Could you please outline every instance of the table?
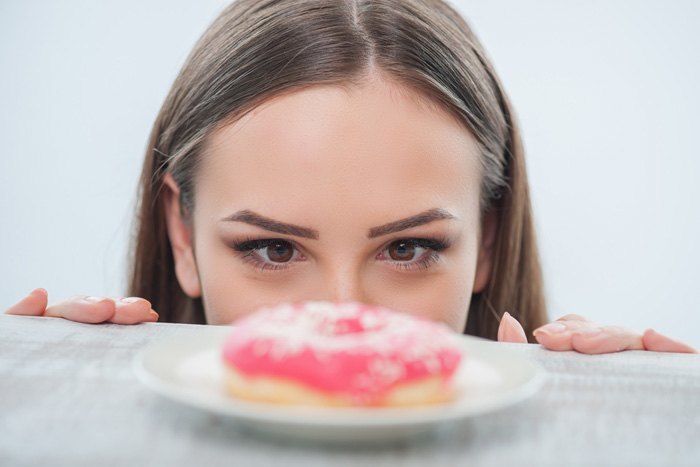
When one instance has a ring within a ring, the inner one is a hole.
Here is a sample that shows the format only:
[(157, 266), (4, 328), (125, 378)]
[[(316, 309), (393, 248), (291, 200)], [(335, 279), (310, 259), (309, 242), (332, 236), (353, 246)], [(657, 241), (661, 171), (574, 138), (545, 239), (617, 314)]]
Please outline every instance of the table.
[(247, 432), (232, 420), (172, 402), (152, 392), (137, 381), (131, 366), (135, 354), (150, 343), (171, 336), (197, 332), (200, 326), (162, 323), (141, 324), (133, 326), (79, 324), (60, 319), (1, 315), (0, 320), (0, 466), (27, 465), (105, 466), (114, 465), (214, 466), (218, 465), (261, 466), (378, 466), (605, 465), (623, 466), (700, 465), (700, 355), (627, 352), (598, 356), (583, 355), (572, 352), (550, 352), (537, 345), (492, 343), (521, 353), (539, 362), (548, 371), (544, 386), (534, 397), (510, 408), (464, 421), (428, 436), (385, 446), (324, 446), (273, 439)]

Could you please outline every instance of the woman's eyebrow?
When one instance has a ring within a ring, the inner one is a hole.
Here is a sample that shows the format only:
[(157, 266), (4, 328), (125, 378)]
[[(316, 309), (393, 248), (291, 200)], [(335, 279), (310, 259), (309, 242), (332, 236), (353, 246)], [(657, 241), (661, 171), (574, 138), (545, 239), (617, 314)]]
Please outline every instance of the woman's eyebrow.
[(444, 209), (434, 208), (409, 217), (369, 229), (367, 236), (369, 238), (373, 238), (397, 232), (422, 225), (438, 220), (449, 219), (456, 219), (456, 217)]
[[(268, 218), (249, 210), (242, 210), (222, 219), (222, 221), (229, 222), (242, 222), (268, 230), (273, 232), (311, 239), (319, 239), (319, 233), (317, 230), (292, 224), (281, 222)], [(429, 223), (437, 220), (450, 219), (455, 219), (456, 217), (447, 211), (439, 208), (434, 208), (412, 216), (369, 229), (367, 235), (368, 238), (374, 238), (397, 232)]]
[(221, 220), (228, 221), (241, 222), (256, 226), (273, 232), (311, 239), (319, 239), (319, 234), (317, 230), (312, 229), (278, 221), (265, 217), (249, 210), (241, 210)]

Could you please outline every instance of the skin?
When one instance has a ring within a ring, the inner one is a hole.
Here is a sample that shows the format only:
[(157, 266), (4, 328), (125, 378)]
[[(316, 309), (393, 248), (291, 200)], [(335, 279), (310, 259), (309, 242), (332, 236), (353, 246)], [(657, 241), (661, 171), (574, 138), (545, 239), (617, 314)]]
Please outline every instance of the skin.
[[(483, 289), (489, 281), (496, 219), (479, 213), (480, 168), (478, 147), (471, 133), (447, 112), (424, 101), (419, 95), (375, 74), (358, 86), (316, 86), (272, 98), (241, 119), (218, 129), (210, 136), (195, 182), (195, 209), (189, 216), (179, 210), (179, 189), (171, 176), (166, 176), (166, 214), (179, 284), (188, 295), (203, 298), (208, 324), (226, 324), (264, 305), (307, 300), (357, 301), (381, 305), (445, 323), (458, 332), (464, 329), (471, 295)], [(536, 330), (534, 336), (546, 348), (595, 354), (629, 349), (686, 352), (694, 349), (650, 330), (642, 334), (615, 326), (602, 326), (571, 314)], [(38, 288), (6, 313), (60, 317), (77, 321), (127, 324), (158, 320), (147, 300), (76, 297), (48, 308), (47, 292)], [(524, 331), (517, 321), (506, 312), (498, 332), (498, 341), (527, 342)], [(448, 244), (444, 249), (433, 249), (433, 238)]]
[[(171, 178), (165, 182), (171, 189), (168, 226), (176, 260), (178, 281), (189, 296), (203, 296), (208, 324), (225, 324), (264, 305), (313, 299), (362, 302), (381, 305), (446, 323), (456, 330), (464, 329), (470, 295), (485, 286), (490, 270), (490, 255), (481, 242), (479, 203), (480, 179), (477, 143), (455, 119), (441, 110), (427, 108), (416, 96), (381, 80), (348, 90), (335, 86), (314, 87), (272, 99), (244, 118), (212, 134), (196, 180), (193, 232), (182, 221), (177, 200), (177, 188)], [(426, 248), (416, 248), (407, 261), (395, 261), (397, 245), (391, 244), (406, 239), (446, 239), (450, 246), (425, 268), (419, 268), (420, 262), (435, 253)], [(271, 263), (266, 247), (248, 256), (234, 250), (234, 244), (251, 239), (280, 239), (285, 253), (293, 251), (291, 261)], [(252, 224), (250, 213), (305, 229), (315, 238), (277, 232)], [(377, 234), (377, 230), (438, 209), (443, 218), (391, 233)]]

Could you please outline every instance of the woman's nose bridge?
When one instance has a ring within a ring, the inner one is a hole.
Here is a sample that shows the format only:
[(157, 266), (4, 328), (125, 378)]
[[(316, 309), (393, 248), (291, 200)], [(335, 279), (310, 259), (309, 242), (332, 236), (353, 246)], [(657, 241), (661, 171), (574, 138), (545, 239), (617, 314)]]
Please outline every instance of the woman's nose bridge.
[(326, 273), (326, 276), (324, 281), (325, 293), (330, 300), (338, 302), (343, 301), (356, 301), (363, 302), (367, 300), (364, 289), (361, 270), (348, 264), (331, 267)]

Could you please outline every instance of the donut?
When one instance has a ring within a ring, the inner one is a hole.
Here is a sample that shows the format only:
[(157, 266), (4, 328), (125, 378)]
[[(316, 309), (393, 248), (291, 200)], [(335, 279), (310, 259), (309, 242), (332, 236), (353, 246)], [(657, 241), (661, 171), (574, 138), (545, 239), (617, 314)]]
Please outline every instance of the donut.
[(429, 321), (382, 307), (357, 303), (338, 303), (314, 301), (263, 308), (235, 322), (223, 345), (222, 354), (226, 392), (232, 397), (264, 403), (319, 406), (386, 407), (427, 405), (448, 402), (456, 397), (454, 377), (463, 356), (456, 335), (445, 324)]

